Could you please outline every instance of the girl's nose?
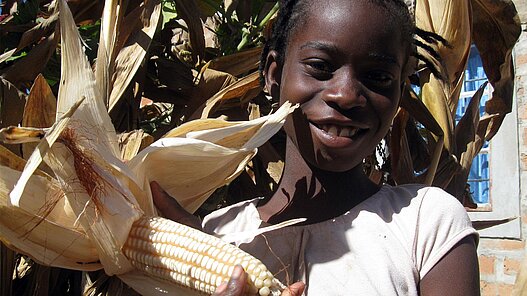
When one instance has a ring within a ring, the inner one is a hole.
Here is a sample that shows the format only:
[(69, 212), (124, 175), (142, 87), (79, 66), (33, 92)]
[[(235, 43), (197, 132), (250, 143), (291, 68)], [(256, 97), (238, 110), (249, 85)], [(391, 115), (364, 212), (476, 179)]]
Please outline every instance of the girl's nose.
[(350, 74), (344, 74), (339, 77), (334, 77), (330, 80), (330, 84), (324, 96), (324, 100), (330, 105), (336, 105), (340, 108), (344, 110), (351, 109), (355, 107), (364, 107), (366, 104), (366, 98), (363, 89), (362, 83)]

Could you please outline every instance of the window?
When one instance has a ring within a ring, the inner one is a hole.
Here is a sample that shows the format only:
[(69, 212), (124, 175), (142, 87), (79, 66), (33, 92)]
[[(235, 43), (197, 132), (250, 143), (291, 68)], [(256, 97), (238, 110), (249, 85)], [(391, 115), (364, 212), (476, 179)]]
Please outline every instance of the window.
[[(478, 209), (468, 212), (473, 221), (496, 221), (508, 219), (513, 219), (512, 221), (485, 229), (479, 232), (482, 237), (507, 238), (520, 238), (520, 231), (519, 170), (517, 122), (517, 110), (514, 102), (512, 112), (507, 115), (497, 134), (489, 143), (485, 143), (480, 153), (473, 161), (468, 180), (474, 199), (478, 205)], [(478, 50), (473, 46), (470, 53), (468, 65), (465, 75), (465, 80), (456, 112), (456, 122), (460, 119), (467, 107), (473, 94), (486, 80)], [(487, 86), (480, 105), (480, 113), (483, 114), (485, 104), (492, 92), (491, 86)]]

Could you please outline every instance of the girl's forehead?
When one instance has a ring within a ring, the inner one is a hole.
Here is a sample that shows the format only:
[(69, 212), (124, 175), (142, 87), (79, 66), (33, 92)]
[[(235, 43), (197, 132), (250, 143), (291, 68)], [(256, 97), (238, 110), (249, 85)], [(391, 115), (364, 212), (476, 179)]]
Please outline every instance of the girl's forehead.
[(406, 9), (402, 6), (380, 5), (385, 1), (379, 0), (375, 1), (371, 0), (332, 0), (330, 1), (315, 1), (304, 7), (305, 10), (302, 19), (296, 27), (296, 33), (300, 33), (305, 32), (304, 28), (314, 26), (321, 30), (326, 30), (328, 34), (347, 34), (349, 29), (365, 31), (380, 31), (393, 33), (399, 35), (401, 31), (400, 29), (405, 20), (400, 17), (403, 15), (392, 10), (397, 9)]

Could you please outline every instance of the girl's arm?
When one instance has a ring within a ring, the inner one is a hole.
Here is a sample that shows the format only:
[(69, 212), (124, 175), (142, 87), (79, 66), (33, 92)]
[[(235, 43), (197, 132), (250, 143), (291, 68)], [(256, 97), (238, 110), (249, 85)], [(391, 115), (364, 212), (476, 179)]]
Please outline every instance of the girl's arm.
[(476, 251), (476, 244), (473, 236), (467, 236), (459, 242), (431, 269), (420, 282), (419, 288), (421, 296), (445, 295), (449, 295), (453, 296), (458, 295), (468, 296), (475, 295), (480, 295), (479, 272), (479, 268), (478, 259)]

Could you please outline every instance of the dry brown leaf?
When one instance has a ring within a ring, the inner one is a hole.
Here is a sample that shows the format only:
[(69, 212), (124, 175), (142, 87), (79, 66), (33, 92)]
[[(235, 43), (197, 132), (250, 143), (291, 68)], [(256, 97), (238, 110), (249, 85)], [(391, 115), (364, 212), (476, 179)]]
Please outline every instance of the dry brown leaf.
[(415, 182), (415, 178), (412, 157), (409, 147), (406, 132), (406, 128), (409, 118), (408, 112), (403, 109), (399, 109), (394, 119), (392, 126), (390, 146), (391, 160), (391, 174), (396, 184), (406, 184)]
[(1, 105), (0, 114), (0, 127), (5, 127), (13, 125), (17, 125), (21, 122), (23, 115), (24, 106), (26, 102), (26, 95), (17, 89), (12, 83), (0, 76), (0, 107)]
[(492, 119), (485, 136), (487, 140), (490, 140), (498, 130), (505, 114), (511, 112), (514, 87), (514, 66), (512, 62), (511, 52), (521, 32), (521, 27), (519, 17), (512, 0), (501, 0), (497, 1), (485, 0), (471, 0), (472, 4), (474, 16), (472, 37), (480, 53), (486, 75), (494, 90), (491, 98), (486, 104), (486, 112), (490, 114), (499, 114), (500, 116)]
[(26, 84), (31, 84), (38, 74), (42, 73), (49, 59), (55, 50), (58, 42), (58, 38), (56, 38), (56, 34), (52, 33), (51, 35), (43, 40), (36, 46), (23, 58), (19, 60), (7, 69), (7, 70), (2, 76), (18, 87), (20, 87)]
[(232, 75), (237, 76), (253, 71), (258, 68), (260, 60), (260, 56), (262, 51), (262, 47), (257, 47), (235, 53), (230, 55), (219, 57), (211, 61), (209, 67), (210, 69), (214, 69), (220, 71), (226, 72)]
[[(142, 63), (151, 42), (160, 18), (161, 6), (160, 2), (156, 0), (146, 0), (143, 5), (137, 8), (130, 15), (126, 17), (123, 23), (123, 30), (134, 28), (138, 28), (130, 33), (128, 38), (122, 49), (118, 48), (119, 49), (117, 57), (115, 61), (115, 70), (112, 74), (113, 79), (109, 101), (109, 110), (112, 110), (132, 80), (138, 69)], [(135, 16), (139, 13), (139, 17)]]
[[(243, 101), (247, 101), (247, 97), (246, 95), (250, 93), (255, 95), (260, 92), (261, 88), (259, 82), (259, 75), (258, 71), (248, 75), (234, 83), (225, 88), (212, 97), (208, 101), (207, 99), (206, 105), (202, 113), (201, 118), (206, 118), (208, 117), (221, 107), (221, 105), (226, 103), (226, 101), (234, 99), (246, 99)], [(254, 93), (255, 89), (257, 93)]]
[(176, 4), (176, 8), (181, 17), (187, 25), (190, 36), (190, 41), (192, 48), (192, 54), (194, 62), (198, 62), (198, 56), (203, 59), (205, 52), (205, 41), (203, 28), (201, 20), (200, 12), (197, 6), (195, 1), (175, 0)]
[(472, 163), (473, 159), (479, 152), (483, 143), (482, 139), (477, 133), (480, 120), (479, 109), (480, 101), (485, 89), (486, 84), (483, 84), (478, 90), (471, 99), (465, 113), (456, 127), (455, 134), (457, 150), (455, 154), (460, 164), (460, 169), (454, 177), (449, 186), (449, 192), (457, 197), (462, 197), (464, 193), (466, 184)]
[(199, 118), (199, 115), (205, 107), (207, 100), (236, 82), (236, 78), (230, 74), (206, 68), (200, 74), (199, 83), (192, 89), (192, 93), (190, 101), (187, 103), (187, 107), (184, 114), (186, 120), (190, 120)]
[[(464, 72), (468, 58), (470, 46), (470, 33), (472, 17), (469, 0), (417, 0), (416, 5), (416, 25), (420, 28), (438, 34), (448, 41), (450, 47), (441, 43), (435, 44), (429, 44), (441, 57), (445, 81), (443, 82), (428, 71), (423, 71), (420, 75), (423, 101), (443, 129), (445, 148), (451, 152), (455, 152), (455, 144), (453, 136), (454, 126), (453, 118), (456, 108)], [(425, 50), (420, 48), (419, 53), (432, 60), (432, 55)]]
[[(56, 114), (56, 99), (52, 92), (52, 91), (44, 77), (39, 73), (30, 91), (24, 110), (22, 126), (44, 128), (52, 126), (55, 120)], [(22, 146), (22, 156), (27, 160), (37, 145), (37, 143), (24, 143)], [(41, 169), (49, 173), (52, 171), (46, 164), (41, 164)]]
[(154, 138), (142, 130), (136, 130), (120, 134), (118, 135), (119, 139), (118, 140), (119, 146), (121, 153), (121, 158), (123, 161), (127, 161), (133, 158), (137, 153), (145, 148), (154, 142)]

